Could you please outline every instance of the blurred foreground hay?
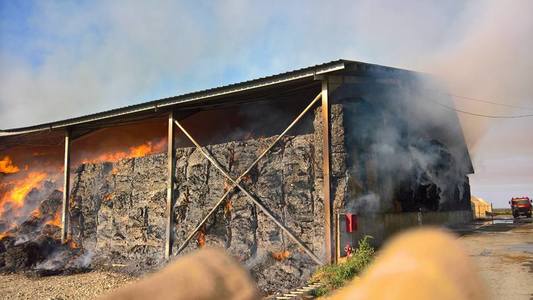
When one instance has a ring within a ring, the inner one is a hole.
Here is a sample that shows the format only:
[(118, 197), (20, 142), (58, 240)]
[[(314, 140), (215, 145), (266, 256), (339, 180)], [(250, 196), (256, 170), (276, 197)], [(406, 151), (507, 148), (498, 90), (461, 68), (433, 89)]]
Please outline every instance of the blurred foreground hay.
[[(485, 290), (473, 265), (459, 241), (452, 234), (436, 229), (417, 229), (400, 235), (385, 247), (366, 272), (332, 295), (327, 299), (458, 299), (486, 299)], [(221, 250), (205, 249), (179, 259), (161, 271), (145, 279), (109, 294), (105, 299), (255, 299), (260, 299), (257, 287), (245, 269)]]

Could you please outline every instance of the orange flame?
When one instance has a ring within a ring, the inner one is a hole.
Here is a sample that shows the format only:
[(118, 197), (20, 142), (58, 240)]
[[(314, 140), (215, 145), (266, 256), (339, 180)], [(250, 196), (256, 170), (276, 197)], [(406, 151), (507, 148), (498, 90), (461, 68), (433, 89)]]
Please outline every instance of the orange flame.
[(156, 143), (149, 142), (136, 146), (129, 147), (129, 151), (120, 151), (112, 153), (104, 153), (94, 158), (90, 159), (86, 159), (82, 160), (82, 163), (92, 163), (105, 161), (110, 162), (115, 162), (124, 159), (129, 158), (133, 158), (142, 157), (150, 154), (162, 152), (164, 148), (165, 141), (163, 140)]
[(54, 215), (54, 217), (50, 220), (49, 220), (44, 224), (47, 224), (52, 225), (57, 227), (61, 227), (62, 224), (61, 219), (61, 211), (58, 210)]
[(203, 248), (205, 246), (206, 242), (206, 238), (205, 234), (204, 229), (202, 229), (198, 231), (197, 242), (197, 244), (199, 248)]
[(233, 205), (231, 200), (227, 200), (224, 206), (224, 213), (226, 217), (231, 217), (231, 212), (233, 209)]
[(33, 212), (32, 210), (31, 216), (34, 218), (41, 218), (42, 214), (42, 213), (38, 207), (37, 210), (36, 208)]
[(278, 252), (273, 252), (271, 253), (272, 257), (278, 261), (282, 261), (290, 257), (290, 252), (286, 250)]
[(11, 174), (16, 173), (20, 171), (20, 169), (18, 166), (14, 165), (10, 157), (9, 156), (5, 156), (4, 158), (0, 160), (0, 173), (9, 174)]
[(80, 248), (79, 244), (71, 238), (67, 240), (67, 245), (68, 243), (69, 248), (73, 249), (77, 249)]
[(8, 232), (0, 232), (0, 240), (1, 240), (5, 237), (9, 237), (12, 235)]
[(23, 207), (25, 198), (32, 189), (39, 186), (43, 180), (47, 177), (47, 174), (42, 172), (30, 172), (26, 178), (10, 182), (10, 185), (14, 185), (0, 198), (0, 217), (4, 214), (6, 209), (9, 204), (13, 209), (17, 210)]
[[(3, 186), (4, 194), (0, 196), (0, 219), (6, 219), (6, 211), (17, 217), (19, 216), (20, 210), (24, 205), (25, 198), (32, 189), (38, 187), (47, 176), (47, 173), (35, 172), (30, 172), (25, 178), (8, 182)], [(39, 217), (41, 213), (38, 209), (31, 213), (32, 216)], [(8, 226), (6, 231), (17, 226), (14, 222)], [(8, 236), (9, 234), (5, 232), (0, 232), (0, 237)]]
[(146, 144), (140, 145), (136, 147), (131, 147), (130, 150), (130, 157), (141, 157), (146, 155), (152, 152), (153, 150), (152, 144), (153, 143), (149, 142)]
[(106, 194), (103, 199), (103, 201), (111, 201), (113, 198), (113, 193), (108, 193), (110, 194)]

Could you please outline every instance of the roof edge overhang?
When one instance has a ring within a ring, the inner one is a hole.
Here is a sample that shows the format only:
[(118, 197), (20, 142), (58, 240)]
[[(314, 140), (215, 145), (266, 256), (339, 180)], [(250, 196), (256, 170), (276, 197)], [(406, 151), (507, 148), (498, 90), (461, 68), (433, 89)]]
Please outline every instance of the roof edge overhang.
[(347, 63), (352, 62), (345, 60), (338, 60), (319, 65), (261, 78), (243, 82), (219, 87), (156, 100), (139, 104), (74, 118), (25, 127), (4, 130), (0, 130), (0, 138), (10, 136), (28, 134), (43, 131), (50, 131), (103, 120), (110, 119), (147, 112), (160, 110), (187, 104), (192, 104), (196, 102), (204, 102), (214, 98), (235, 95), (242, 93), (300, 80), (309, 79), (314, 80), (321, 75), (327, 74), (345, 69)]

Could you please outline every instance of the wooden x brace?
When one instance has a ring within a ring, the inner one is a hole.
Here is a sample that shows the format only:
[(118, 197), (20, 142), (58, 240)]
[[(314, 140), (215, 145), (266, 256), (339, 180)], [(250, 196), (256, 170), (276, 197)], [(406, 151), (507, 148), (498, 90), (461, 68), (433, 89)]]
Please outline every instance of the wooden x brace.
[(214, 158), (205, 151), (202, 147), (188, 132), (176, 119), (175, 123), (196, 147), (225, 177), (232, 182), (233, 186), (229, 188), (210, 211), (194, 229), (180, 246), (175, 254), (179, 254), (184, 249), (195, 234), (205, 223), (208, 219), (216, 210), (224, 200), (229, 193), (236, 187), (240, 189), (248, 198), (252, 203), (256, 205), (279, 227), (305, 251), (318, 265), (322, 265), (323, 263), (313, 252), (286, 227), (274, 217), (270, 211), (258, 200), (245, 189), (240, 183), (243, 177), (245, 177), (253, 168), (279, 141), (313, 106), (317, 102), (321, 99), (321, 92), (309, 104), (287, 128), (274, 140), (272, 144), (259, 155), (256, 159), (238, 178), (234, 179), (224, 170)]

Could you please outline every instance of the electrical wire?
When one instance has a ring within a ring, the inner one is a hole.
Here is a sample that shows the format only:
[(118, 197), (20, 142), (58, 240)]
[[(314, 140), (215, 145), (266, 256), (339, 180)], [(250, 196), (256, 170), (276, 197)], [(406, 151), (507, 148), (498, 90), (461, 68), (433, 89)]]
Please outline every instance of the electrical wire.
[[(499, 119), (512, 119), (533, 117), (533, 114), (511, 115), (491, 115), (471, 112), (455, 108), (439, 102), (430, 100), (436, 104), (451, 110), (464, 114), (479, 117)], [(458, 95), (434, 90), (434, 92), (456, 98), (485, 103), (507, 107), (521, 109), (529, 110), (533, 110), (533, 108), (529, 107), (525, 107), (506, 104), (487, 100), (476, 98)]]
[(490, 101), (476, 98), (463, 96), (458, 95), (454, 94), (444, 93), (445, 94), (452, 97), (457, 98), (473, 101), (484, 103), (486, 103), (496, 105), (513, 108), (524, 109), (529, 110), (533, 110), (533, 108), (531, 107), (526, 107), (513, 105), (505, 104), (497, 102)]
[(511, 115), (507, 116), (501, 115), (489, 115), (470, 112), (458, 109), (441, 103), (436, 101), (431, 101), (441, 106), (454, 111), (469, 115), (480, 117), (490, 118), (501, 119), (509, 119), (522, 118), (533, 117), (533, 114), (517, 115)]

